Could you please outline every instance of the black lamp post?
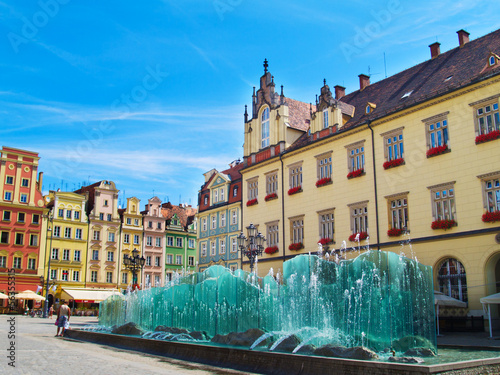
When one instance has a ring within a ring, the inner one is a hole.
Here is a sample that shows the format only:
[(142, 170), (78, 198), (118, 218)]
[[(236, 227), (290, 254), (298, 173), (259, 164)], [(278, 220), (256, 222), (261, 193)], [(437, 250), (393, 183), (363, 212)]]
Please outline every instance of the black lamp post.
[(253, 272), (254, 265), (256, 258), (262, 254), (264, 247), (264, 243), (266, 240), (262, 234), (257, 232), (257, 229), (252, 223), (246, 228), (248, 237), (247, 239), (242, 232), (237, 238), (238, 247), (240, 248), (241, 252), (241, 258), (243, 259), (245, 255), (250, 261), (250, 272)]
[(133, 280), (132, 285), (138, 284), (137, 279), (137, 271), (142, 269), (143, 268), (145, 263), (145, 258), (142, 256), (141, 258), (138, 250), (134, 248), (134, 249), (131, 256), (124, 254), (123, 258), (123, 262), (126, 268), (130, 270), (133, 276)]
[(47, 223), (47, 232), (46, 237), (50, 231), (51, 235), (50, 236), (50, 242), (49, 251), (47, 251), (47, 236), (46, 239), (46, 246), (45, 251), (47, 257), (48, 255), (47, 275), (45, 283), (46, 283), (45, 288), (45, 298), (43, 312), (43, 317), (46, 318), (48, 317), (49, 303), (48, 299), (49, 293), (49, 287), (51, 268), (52, 241), (53, 237), (53, 213), (52, 208), (49, 212), (48, 220), (49, 219), (51, 224)]

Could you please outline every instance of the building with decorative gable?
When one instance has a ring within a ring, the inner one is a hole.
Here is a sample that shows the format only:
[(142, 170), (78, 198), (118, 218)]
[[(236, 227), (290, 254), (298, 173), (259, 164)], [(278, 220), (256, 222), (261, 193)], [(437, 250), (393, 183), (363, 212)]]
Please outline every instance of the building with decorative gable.
[(202, 271), (211, 265), (218, 264), (234, 270), (239, 267), (239, 250), (237, 246), (237, 237), (241, 231), (241, 197), (242, 183), (240, 171), (244, 165), (238, 160), (232, 162), (229, 169), (219, 172), (213, 169), (205, 173), (205, 181), (199, 193), (198, 232), (198, 249), (199, 253), (198, 270)]
[(164, 286), (165, 282), (165, 249), (164, 245), (165, 237), (165, 225), (166, 221), (162, 214), (162, 201), (156, 196), (148, 200), (145, 210), (140, 213), (143, 215), (143, 248), (142, 253), (146, 260), (143, 272), (142, 286), (147, 287), (153, 287)]
[[(120, 240), (119, 263), (119, 271), (120, 275), (119, 286), (120, 289), (126, 289), (133, 284), (133, 277), (132, 272), (125, 267), (123, 263), (123, 255), (132, 256), (132, 252), (135, 248), (140, 252), (142, 251), (143, 229), (142, 216), (140, 212), (140, 201), (137, 197), (127, 198), (127, 204), (126, 208), (118, 210), (121, 220)], [(142, 277), (138, 273), (137, 278), (139, 283)]]
[(49, 228), (47, 238), (48, 244), (45, 265), (45, 269), (48, 269), (50, 260), (49, 301), (49, 306), (55, 302), (55, 298), (59, 298), (62, 288), (85, 288), (87, 269), (87, 258), (88, 220), (86, 210), (86, 196), (70, 192), (50, 191), (46, 199), (48, 201), (47, 206), (50, 210), (49, 220), (48, 224)]
[(120, 217), (118, 213), (118, 191), (112, 181), (106, 181), (104, 180), (74, 191), (77, 194), (85, 195), (87, 204), (86, 211), (88, 216), (89, 224), (87, 263), (86, 286), (90, 288), (99, 288), (116, 289), (118, 285), (119, 269), (121, 262), (118, 245), (119, 243)]
[[(45, 253), (39, 249), (45, 249), (46, 221), (42, 219), (47, 212), (41, 190), (42, 190), (43, 172), (38, 173), (39, 157), (37, 153), (3, 146), (1, 150), (0, 163), (0, 291), (6, 294), (10, 292), (20, 292), (26, 290), (36, 291), (40, 283), (40, 276), (42, 275)], [(9, 275), (12, 279), (9, 285)]]
[[(280, 270), (284, 261), (300, 254), (317, 252), (319, 241), (331, 260), (354, 257), (367, 246), (417, 257), (419, 261), (434, 268), (435, 288), (448, 295), (468, 303), (467, 315), (482, 315), (480, 298), (500, 291), (500, 119), (499, 115), (500, 81), (500, 29), (470, 42), (468, 32), (459, 30), (457, 47), (442, 54), (438, 42), (430, 46), (431, 55), (429, 60), (375, 83), (367, 75), (359, 74), (359, 89), (347, 95), (344, 87), (337, 85), (332, 92), (325, 80), (314, 105), (297, 102), (274, 92), (274, 83), (266, 62), (259, 90), (252, 96), (252, 116), (245, 111), (244, 167), (242, 171), (243, 228), (252, 223), (266, 236), (268, 248), (258, 262), (257, 274), (264, 276), (271, 269)], [(248, 261), (244, 260), (243, 267), (248, 270)]]
[(166, 229), (165, 234), (166, 238), (165, 257), (165, 270), (167, 283), (173, 279), (175, 274), (187, 274), (196, 271), (196, 265), (197, 249), (196, 245), (197, 235), (196, 209), (188, 205), (181, 204), (177, 206), (168, 202), (162, 204), (161, 212), (166, 221)]

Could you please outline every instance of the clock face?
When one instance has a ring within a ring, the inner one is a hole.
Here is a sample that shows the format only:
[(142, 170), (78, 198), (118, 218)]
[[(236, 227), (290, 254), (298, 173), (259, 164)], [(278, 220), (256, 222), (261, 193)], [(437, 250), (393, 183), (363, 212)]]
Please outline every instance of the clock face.
[(43, 199), (39, 199), (37, 203), (39, 207), (42, 207), (44, 204), (44, 200)]

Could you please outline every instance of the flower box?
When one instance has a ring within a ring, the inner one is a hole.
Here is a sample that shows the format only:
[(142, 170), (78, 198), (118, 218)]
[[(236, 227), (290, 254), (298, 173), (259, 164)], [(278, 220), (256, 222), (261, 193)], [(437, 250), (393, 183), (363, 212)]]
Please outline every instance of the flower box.
[(267, 247), (264, 251), (265, 253), (270, 255), (275, 253), (278, 252), (278, 246), (270, 246), (272, 247)]
[(447, 145), (445, 143), (444, 145), (435, 147), (428, 150), (427, 149), (426, 155), (428, 158), (434, 156), (442, 154), (448, 151), (449, 150)]
[(493, 212), (488, 212), (484, 214), (483, 213), (482, 220), (484, 222), (491, 222), (500, 221), (500, 211), (495, 211)]
[(316, 182), (316, 187), (320, 187), (325, 185), (333, 183), (332, 182), (331, 177), (326, 177), (321, 179)]
[(347, 176), (348, 179), (355, 178), (360, 176), (364, 174), (364, 168), (360, 168), (362, 169), (355, 170), (350, 172)]
[(289, 245), (289, 250), (297, 251), (303, 249), (303, 244), (301, 243), (293, 243)]
[(445, 230), (457, 225), (456, 221), (454, 220), (436, 220), (431, 224), (431, 228), (435, 230), (436, 229), (443, 229)]
[(253, 199), (252, 199), (248, 201), (247, 201), (246, 205), (247, 207), (252, 206), (258, 204), (258, 202), (257, 198)]
[(292, 188), (288, 190), (288, 195), (293, 195), (297, 193), (302, 192), (302, 190), (301, 186), (297, 186), (297, 187)]
[(387, 235), (390, 237), (395, 237), (399, 236), (403, 233), (403, 229), (393, 228), (389, 230), (388, 229)]
[(404, 159), (403, 158), (400, 158), (388, 161), (386, 161), (383, 165), (384, 170), (396, 167), (405, 163)]
[[(368, 236), (367, 232), (360, 232), (358, 233), (354, 233), (349, 236), (349, 241), (354, 242), (361, 241), (367, 238)], [(359, 234), (359, 237), (357, 241), (356, 238), (358, 236)]]
[(486, 142), (500, 138), (500, 131), (496, 130), (495, 130), (486, 134), (482, 134), (477, 136), (475, 140), (475, 143), (478, 144)]
[(321, 244), (323, 246), (329, 244), (333, 242), (333, 240), (329, 238), (321, 238), (318, 242), (318, 244)]
[(276, 199), (278, 197), (276, 193), (273, 193), (266, 195), (265, 200), (266, 202), (270, 200)]

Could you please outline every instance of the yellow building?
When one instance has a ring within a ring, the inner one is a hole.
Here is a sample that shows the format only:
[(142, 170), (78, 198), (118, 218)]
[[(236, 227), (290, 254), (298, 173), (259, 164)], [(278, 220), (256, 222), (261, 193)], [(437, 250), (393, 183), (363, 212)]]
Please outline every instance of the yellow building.
[(51, 191), (46, 198), (48, 202), (47, 206), (51, 209), (48, 225), (50, 229), (47, 236), (48, 246), (48, 252), (45, 263), (45, 276), (50, 263), (49, 298), (49, 306), (55, 301), (54, 297), (59, 299), (62, 288), (84, 288), (86, 278), (88, 223), (87, 215), (85, 211), (86, 199), (84, 195), (69, 192)]
[[(372, 249), (400, 252), (434, 268), (435, 288), (453, 297), (468, 302), (468, 315), (482, 315), (481, 297), (500, 291), (500, 121), (498, 108), (500, 95), (500, 30), (473, 41), (465, 30), (459, 30), (459, 46), (441, 55), (438, 42), (431, 45), (431, 59), (371, 85), (369, 76), (360, 74), (360, 88), (346, 96), (344, 87), (336, 86), (333, 95), (325, 81), (315, 106), (292, 100), (274, 92), (274, 82), (265, 62), (265, 73), (260, 80), (260, 88), (253, 96), (251, 117), (245, 113), (245, 133), (243, 181), (243, 228), (252, 223), (267, 237), (266, 247), (278, 247), (278, 252), (263, 255), (258, 262), (258, 275), (263, 276), (272, 268), (276, 271), (282, 268), (282, 262), (299, 254), (318, 251), (318, 241), (324, 243), (331, 259), (355, 257), (369, 245)], [(248, 270), (248, 261), (243, 261), (244, 268)]]
[[(125, 267), (123, 263), (123, 255), (132, 256), (132, 252), (135, 248), (140, 252), (142, 251), (143, 231), (142, 220), (142, 216), (140, 212), (140, 198), (132, 197), (127, 199), (127, 205), (125, 209), (119, 209), (121, 220), (120, 247), (119, 255), (120, 267), (118, 271), (120, 275), (119, 286), (120, 289), (126, 289), (129, 285), (131, 286), (133, 282), (132, 272)], [(137, 276), (139, 281), (141, 279), (139, 273)]]
[(117, 289), (118, 285), (118, 275), (119, 271), (118, 267), (121, 262), (118, 246), (119, 242), (120, 217), (118, 213), (118, 191), (112, 181), (101, 181), (84, 187), (74, 192), (80, 194), (85, 195), (87, 202), (86, 211), (89, 218), (89, 231), (87, 272), (85, 281), (87, 287), (92, 288)]

